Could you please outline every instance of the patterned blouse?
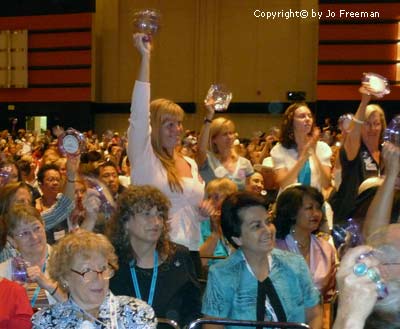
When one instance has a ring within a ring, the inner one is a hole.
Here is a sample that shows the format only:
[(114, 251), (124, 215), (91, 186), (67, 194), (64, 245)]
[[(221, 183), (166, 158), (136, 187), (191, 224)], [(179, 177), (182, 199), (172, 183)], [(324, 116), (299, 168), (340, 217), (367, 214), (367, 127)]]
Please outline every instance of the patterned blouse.
[(32, 318), (33, 328), (53, 328), (62, 329), (73, 328), (120, 329), (136, 328), (143, 329), (156, 329), (157, 323), (153, 309), (143, 301), (127, 296), (114, 296), (110, 291), (99, 308), (99, 315), (96, 321), (91, 322), (85, 319), (85, 314), (70, 297), (66, 302), (56, 304), (42, 310), (34, 314)]

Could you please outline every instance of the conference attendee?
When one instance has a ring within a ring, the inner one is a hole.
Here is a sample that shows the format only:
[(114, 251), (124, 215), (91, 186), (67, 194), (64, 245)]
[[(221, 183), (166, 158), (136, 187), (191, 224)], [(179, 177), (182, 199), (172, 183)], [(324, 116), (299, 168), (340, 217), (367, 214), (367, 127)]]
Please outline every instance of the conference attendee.
[(115, 201), (117, 201), (120, 194), (124, 191), (125, 187), (120, 183), (119, 178), (118, 167), (114, 162), (110, 161), (106, 161), (99, 164), (96, 171), (97, 171), (98, 177), (108, 188), (112, 195)]
[(237, 184), (225, 177), (223, 178), (217, 178), (207, 183), (206, 192), (207, 197), (213, 204), (215, 211), (208, 220), (201, 222), (201, 236), (200, 255), (202, 258), (202, 265), (206, 267), (219, 260), (213, 260), (213, 257), (226, 257), (230, 255), (232, 247), (222, 234), (221, 221), (221, 206), (224, 199), (231, 194), (238, 191)]
[(337, 279), (339, 290), (339, 298), (337, 312), (333, 329), (394, 329), (400, 327), (399, 313), (400, 307), (400, 286), (398, 265), (400, 257), (398, 238), (400, 234), (400, 224), (391, 224), (378, 231), (368, 239), (368, 245), (362, 245), (348, 251), (343, 258), (337, 274)]
[[(38, 210), (31, 206), (23, 205), (16, 205), (5, 215), (8, 231), (8, 238), (19, 254), (18, 261), (22, 269), (20, 275), (14, 279), (24, 282), (26, 289), (32, 308), (41, 308), (54, 302), (63, 300), (67, 297), (62, 291), (57, 289), (57, 284), (48, 277), (48, 261), (51, 255), (52, 249), (46, 242), (46, 237), (43, 219), (42, 219)], [(9, 280), (13, 280), (13, 269), (17, 260), (16, 258), (10, 258), (0, 264), (0, 276)]]
[(228, 241), (238, 249), (228, 258), (210, 267), (206, 290), (204, 295), (202, 311), (205, 316), (227, 318), (239, 320), (251, 320), (308, 323), (312, 329), (322, 328), (322, 309), (320, 305), (320, 295), (313, 283), (307, 264), (301, 256), (274, 248), (275, 240), (275, 228), (269, 216), (263, 199), (251, 192), (238, 192), (227, 197), (222, 204), (221, 215), (221, 223), (223, 232)]
[(333, 194), (329, 201), (332, 206), (334, 213), (334, 220), (336, 224), (341, 224), (348, 219), (355, 203), (358, 189), (361, 183), (368, 178), (374, 176), (378, 176), (382, 173), (381, 154), (381, 145), (383, 141), (383, 136), (386, 126), (385, 116), (383, 110), (379, 105), (373, 104), (368, 105), (371, 99), (371, 90), (369, 84), (364, 84), (360, 89), (361, 97), (361, 101), (356, 113), (352, 122), (353, 127), (347, 134), (340, 149), (339, 153), (341, 168), (341, 183), (337, 192)]
[(200, 169), (200, 174), (207, 183), (213, 179), (218, 178), (227, 177), (237, 184), (239, 190), (243, 190), (245, 186), (246, 177), (250, 176), (253, 172), (253, 168), (251, 163), (248, 159), (238, 155), (235, 150), (234, 146), (235, 136), (235, 127), (232, 121), (223, 117), (219, 117), (213, 120), (215, 110), (212, 104), (206, 104), (207, 111), (203, 126), (200, 131), (198, 150), (195, 156), (195, 159)]
[(332, 154), (330, 147), (325, 143), (319, 140), (319, 130), (316, 126), (314, 117), (306, 103), (294, 103), (287, 108), (283, 116), (281, 131), (279, 142), (272, 149), (270, 153), (273, 161), (273, 166), (276, 176), (276, 180), (282, 190), (287, 186), (295, 183), (299, 183), (312, 186), (320, 190), (327, 189), (331, 186), (331, 163), (330, 159)]
[(335, 248), (322, 236), (318, 236), (323, 217), (323, 205), (324, 201), (322, 193), (310, 186), (299, 185), (286, 188), (278, 197), (275, 207), (274, 223), (276, 228), (276, 247), (280, 249), (289, 251), (300, 255), (304, 258), (310, 269), (314, 283), (319, 290), (325, 302), (329, 302), (335, 292), (336, 256)]
[(117, 257), (111, 244), (105, 236), (84, 230), (67, 235), (55, 245), (49, 261), (49, 273), (51, 277), (57, 284), (57, 289), (68, 293), (68, 299), (64, 301), (43, 309), (32, 316), (33, 328), (126, 328), (156, 329), (156, 322), (152, 308), (142, 301), (126, 296), (114, 296), (109, 289), (109, 281), (118, 267)]
[(121, 194), (118, 204), (118, 212), (110, 224), (109, 237), (116, 249), (120, 264), (120, 268), (111, 280), (110, 287), (112, 292), (117, 295), (129, 295), (143, 300), (153, 307), (157, 317), (173, 319), (182, 327), (201, 316), (200, 309), (201, 309), (200, 290), (195, 271), (188, 249), (184, 246), (175, 244), (170, 241), (168, 235), (168, 222), (170, 202), (164, 194), (155, 187), (145, 185), (143, 186), (130, 186)]
[[(16, 328), (27, 329), (31, 328), (31, 323), (30, 319), (32, 314), (32, 308), (30, 305), (25, 289), (19, 284), (6, 279), (0, 276), (0, 328)], [(1, 255), (6, 244), (7, 232), (7, 226), (2, 215), (0, 217), (0, 253)]]
[(40, 212), (45, 221), (45, 226), (48, 242), (52, 244), (67, 234), (71, 228), (69, 221), (69, 216), (74, 208), (75, 192), (75, 179), (79, 165), (79, 157), (68, 157), (67, 162), (67, 179), (64, 190), (61, 189), (61, 174), (57, 165), (53, 164), (44, 164), (39, 170), (37, 176), (42, 194), (42, 196), (36, 200), (36, 207)]
[(168, 99), (157, 99), (150, 102), (150, 67), (151, 43), (144, 40), (145, 34), (137, 33), (134, 37), (134, 44), (141, 57), (141, 61), (137, 78), (133, 91), (130, 120), (130, 125), (128, 131), (128, 147), (127, 151), (131, 166), (131, 183), (135, 185), (153, 185), (160, 189), (171, 201), (171, 208), (169, 214), (170, 237), (173, 242), (186, 246), (190, 250), (198, 275), (201, 276), (201, 263), (199, 255), (200, 221), (205, 220), (212, 210), (210, 203), (203, 201), (205, 183), (200, 177), (196, 163), (192, 158), (182, 156), (177, 150), (183, 131), (182, 123), (184, 112), (180, 106)]

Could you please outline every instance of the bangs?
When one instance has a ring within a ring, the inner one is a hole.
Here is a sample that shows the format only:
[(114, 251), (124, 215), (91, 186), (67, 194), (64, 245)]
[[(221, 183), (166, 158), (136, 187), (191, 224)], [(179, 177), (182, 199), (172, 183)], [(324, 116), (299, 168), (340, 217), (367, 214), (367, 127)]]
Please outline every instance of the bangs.
[(180, 109), (173, 109), (169, 112), (165, 113), (161, 116), (161, 124), (163, 124), (168, 121), (182, 121), (184, 116), (183, 111), (183, 110), (179, 108)]

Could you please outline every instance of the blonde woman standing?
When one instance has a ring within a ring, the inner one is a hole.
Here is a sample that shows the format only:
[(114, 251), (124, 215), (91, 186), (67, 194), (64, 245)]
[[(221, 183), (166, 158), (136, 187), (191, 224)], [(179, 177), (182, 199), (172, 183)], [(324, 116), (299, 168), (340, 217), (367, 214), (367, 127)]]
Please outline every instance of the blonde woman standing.
[(200, 169), (201, 176), (207, 183), (216, 178), (227, 177), (237, 185), (239, 190), (244, 190), (247, 177), (253, 174), (254, 170), (249, 160), (237, 154), (234, 149), (235, 133), (235, 126), (233, 122), (227, 118), (221, 117), (212, 120), (215, 112), (214, 107), (210, 104), (206, 104), (207, 111), (203, 126), (200, 133), (198, 150), (195, 159)]
[(200, 226), (200, 220), (205, 220), (212, 210), (211, 203), (203, 201), (205, 183), (201, 178), (195, 161), (188, 157), (183, 156), (175, 149), (179, 146), (183, 128), (182, 123), (184, 112), (180, 106), (170, 100), (164, 99), (158, 99), (150, 102), (150, 65), (151, 43), (143, 41), (144, 34), (136, 33), (134, 37), (135, 46), (142, 57), (137, 79), (133, 90), (130, 121), (128, 133), (128, 155), (131, 165), (131, 183), (137, 185), (151, 185), (160, 189), (171, 200), (171, 206), (168, 223), (170, 227), (170, 237), (173, 242), (181, 244), (189, 248), (199, 275), (201, 271), (201, 266), (199, 254)]

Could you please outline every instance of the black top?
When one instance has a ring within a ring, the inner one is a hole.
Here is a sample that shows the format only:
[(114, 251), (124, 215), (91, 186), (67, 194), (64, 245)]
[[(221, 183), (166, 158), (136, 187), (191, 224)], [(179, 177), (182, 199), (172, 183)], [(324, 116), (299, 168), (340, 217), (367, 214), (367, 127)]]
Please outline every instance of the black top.
[(358, 193), (358, 189), (361, 183), (369, 177), (378, 176), (380, 170), (379, 165), (372, 156), (365, 145), (361, 142), (360, 148), (358, 153), (354, 159), (349, 161), (343, 146), (340, 150), (339, 154), (342, 167), (342, 181), (338, 191), (329, 199), (329, 203), (330, 203), (334, 212), (334, 220), (335, 224), (343, 224), (350, 216), (355, 204)]
[[(167, 318), (177, 321), (181, 327), (187, 324), (201, 316), (201, 310), (200, 287), (195, 275), (194, 266), (190, 257), (189, 250), (185, 247), (181, 245), (176, 245), (176, 252), (158, 267), (158, 273), (153, 302), (152, 306), (155, 312), (156, 317)], [(110, 281), (110, 289), (116, 295), (124, 295), (136, 297), (130, 270), (129, 264), (121, 263), (119, 269)], [(153, 269), (143, 269), (135, 266), (138, 281), (142, 298), (147, 303), (153, 273)]]
[(268, 277), (262, 282), (258, 281), (257, 296), (257, 321), (266, 321), (265, 317), (267, 313), (266, 307), (265, 303), (267, 298), (277, 317), (279, 322), (286, 322), (287, 320), (286, 315), (281, 302), (277, 293), (270, 278)]

